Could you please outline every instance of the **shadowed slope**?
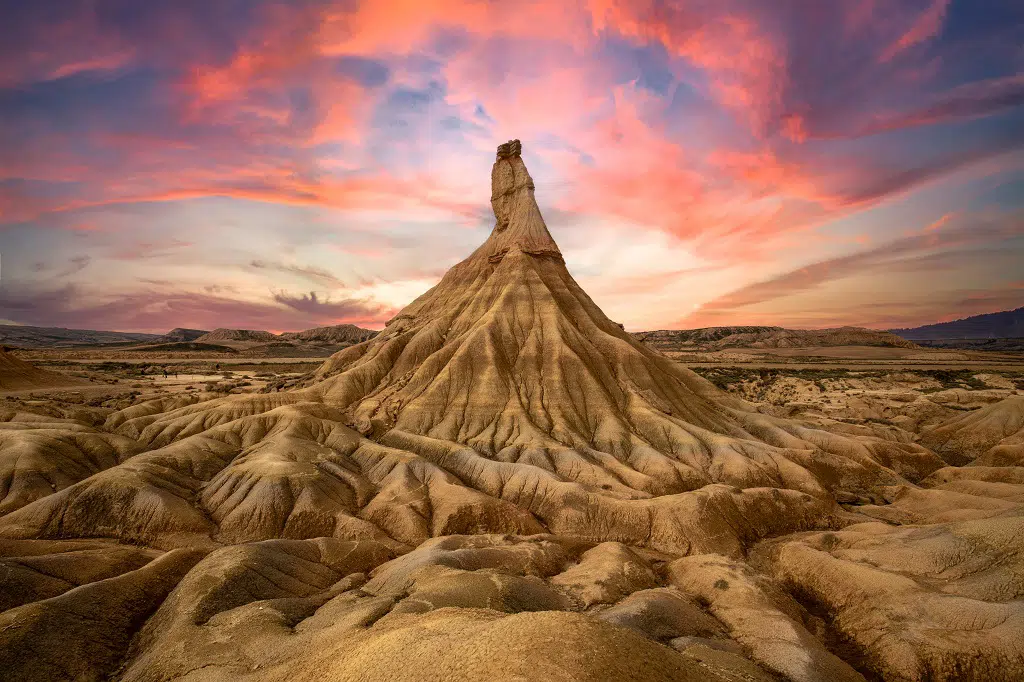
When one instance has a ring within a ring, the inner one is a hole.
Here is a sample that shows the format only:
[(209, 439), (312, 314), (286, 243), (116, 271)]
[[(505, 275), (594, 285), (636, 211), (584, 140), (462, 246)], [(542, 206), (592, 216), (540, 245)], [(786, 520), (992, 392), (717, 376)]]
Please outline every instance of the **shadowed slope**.
[(1024, 465), (1024, 396), (1015, 395), (993, 404), (954, 418), (926, 430), (922, 435), (922, 441), (944, 456), (951, 464), (962, 465), (972, 461), (981, 464), (1001, 464)]
[(40, 369), (29, 363), (22, 360), (0, 347), (0, 390), (7, 391), (38, 389), (54, 387), (79, 385), (89, 383), (82, 379), (51, 371)]

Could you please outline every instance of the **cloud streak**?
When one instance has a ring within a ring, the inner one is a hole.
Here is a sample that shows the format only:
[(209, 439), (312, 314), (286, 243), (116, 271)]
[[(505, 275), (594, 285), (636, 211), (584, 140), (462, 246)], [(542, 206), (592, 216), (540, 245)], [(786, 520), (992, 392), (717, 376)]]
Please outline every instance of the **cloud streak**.
[(1015, 251), (1024, 251), (1021, 228), (1022, 215), (1018, 214), (1001, 220), (984, 223), (967, 222), (944, 228), (950, 217), (945, 216), (918, 233), (850, 254), (809, 264), (764, 280), (751, 283), (702, 305), (693, 317), (715, 317), (775, 301), (817, 289), (828, 283), (852, 277), (880, 277), (897, 272), (907, 272), (931, 274), (943, 270), (955, 272), (964, 262), (973, 259), (990, 260), (1008, 247), (994, 248), (989, 245), (1017, 241)]

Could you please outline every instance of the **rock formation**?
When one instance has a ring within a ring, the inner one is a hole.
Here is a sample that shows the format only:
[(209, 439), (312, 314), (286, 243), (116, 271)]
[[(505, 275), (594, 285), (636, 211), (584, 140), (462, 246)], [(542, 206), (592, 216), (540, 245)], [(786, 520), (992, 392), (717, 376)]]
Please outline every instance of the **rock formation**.
[(208, 332), (192, 340), (200, 343), (213, 343), (229, 341), (242, 342), (265, 342), (278, 340), (278, 336), (268, 331), (239, 329), (218, 328), (210, 332)]
[(306, 342), (332, 344), (337, 343), (360, 343), (374, 337), (377, 332), (359, 327), (352, 324), (340, 324), (331, 326), (313, 328), (298, 332), (287, 332), (280, 335), (281, 339)]
[[(1012, 489), (1001, 489), (999, 500), (946, 489), (948, 462), (921, 445), (852, 432), (838, 433), (760, 412), (643, 344), (606, 317), (572, 278), (538, 208), (518, 140), (500, 146), (491, 174), (495, 227), (486, 241), (371, 339), (334, 354), (305, 385), (282, 393), (234, 395), (193, 403), (133, 407), (110, 416), (102, 432), (76, 435), (73, 445), (94, 467), (55, 482), (50, 492), (33, 483), (0, 520), (0, 555), (19, 586), (2, 589), (9, 608), (0, 615), (0, 667), (25, 680), (82, 677), (119, 679), (384, 680), (704, 680), (941, 679), (959, 672), (1024, 674), (1018, 512)], [(41, 461), (15, 477), (46, 476)], [(912, 575), (900, 574), (899, 560), (914, 564)], [(938, 582), (948, 569), (959, 577), (951, 584)], [(70, 423), (54, 427), (61, 433), (79, 433)]]
[(153, 340), (154, 343), (181, 343), (194, 341), (211, 332), (208, 330), (203, 330), (179, 327), (171, 330), (167, 333)]

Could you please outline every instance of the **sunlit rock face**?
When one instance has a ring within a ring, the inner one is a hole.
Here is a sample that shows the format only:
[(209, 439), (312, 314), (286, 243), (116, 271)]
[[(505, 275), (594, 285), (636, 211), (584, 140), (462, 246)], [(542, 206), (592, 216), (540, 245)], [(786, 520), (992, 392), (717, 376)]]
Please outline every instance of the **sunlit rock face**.
[[(499, 146), (491, 175), (495, 227), (486, 241), (372, 338), (334, 354), (307, 380), (288, 391), (136, 405), (108, 416), (102, 426), (4, 413), (0, 461), (6, 484), (0, 519), (0, 551), (9, 579), (0, 589), (0, 669), (19, 679), (487, 680), (562, 679), (634, 680), (913, 679), (1022, 674), (1020, 515), (1022, 492), (1016, 433), (1002, 433), (1021, 410), (1013, 399), (930, 430), (925, 437), (944, 457), (908, 438), (879, 438), (869, 429), (823, 427), (770, 415), (714, 386), (633, 337), (608, 318), (574, 280), (539, 211), (519, 140)], [(973, 459), (977, 468), (946, 466)]]

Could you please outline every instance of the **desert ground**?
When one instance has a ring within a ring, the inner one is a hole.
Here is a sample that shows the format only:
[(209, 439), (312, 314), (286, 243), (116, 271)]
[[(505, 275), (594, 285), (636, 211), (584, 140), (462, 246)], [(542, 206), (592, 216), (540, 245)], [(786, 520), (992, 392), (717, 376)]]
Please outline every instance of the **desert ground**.
[(373, 336), (322, 358), (114, 349), (4, 351), (0, 439), (0, 677), (13, 680), (797, 680), (1010, 680), (1024, 675), (1024, 353), (891, 346), (663, 347), (610, 321), (572, 277), (539, 212), (518, 142), (500, 146), (492, 171), (493, 231), (487, 241)]

